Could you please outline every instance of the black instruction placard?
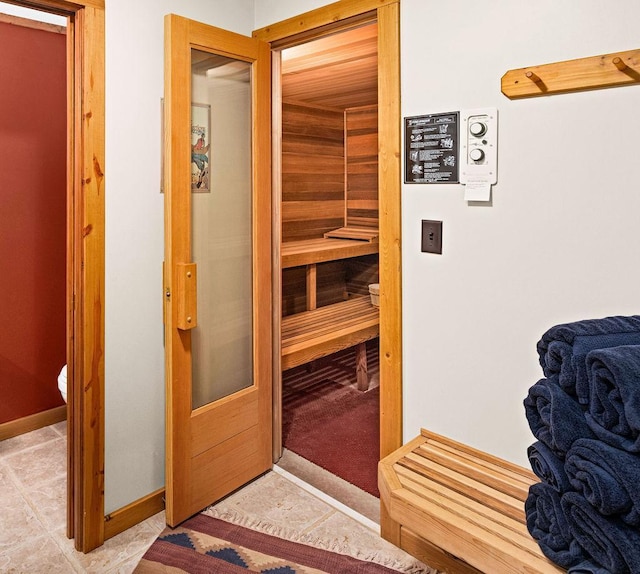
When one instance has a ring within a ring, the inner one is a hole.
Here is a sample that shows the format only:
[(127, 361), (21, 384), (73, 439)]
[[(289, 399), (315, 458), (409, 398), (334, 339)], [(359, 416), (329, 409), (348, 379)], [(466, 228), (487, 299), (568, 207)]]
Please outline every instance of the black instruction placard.
[(459, 111), (410, 117), (405, 118), (405, 183), (459, 183), (459, 170), (458, 166), (459, 146)]

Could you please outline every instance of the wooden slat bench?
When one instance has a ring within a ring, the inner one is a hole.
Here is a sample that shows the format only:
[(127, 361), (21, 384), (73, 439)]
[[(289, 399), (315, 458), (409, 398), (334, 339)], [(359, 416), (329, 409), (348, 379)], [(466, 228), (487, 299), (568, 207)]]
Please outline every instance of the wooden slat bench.
[(286, 268), (356, 257), (369, 254), (378, 253), (379, 246), (377, 242), (371, 241), (358, 241), (353, 239), (337, 238), (322, 238), (284, 242), (281, 247), (281, 268)]
[(366, 390), (369, 383), (366, 365), (366, 355), (365, 342), (378, 336), (379, 332), (379, 309), (371, 304), (369, 297), (355, 297), (346, 301), (283, 317), (282, 322), (282, 370), (292, 368), (356, 345), (358, 346), (356, 370), (359, 390)]
[(470, 574), (559, 573), (564, 571), (546, 558), (526, 529), (524, 505), (530, 485), (538, 481), (534, 474), (523, 468), (423, 429), (420, 436), (379, 462), (379, 484), (382, 507), (381, 526), (383, 536), (432, 567), (451, 574)]

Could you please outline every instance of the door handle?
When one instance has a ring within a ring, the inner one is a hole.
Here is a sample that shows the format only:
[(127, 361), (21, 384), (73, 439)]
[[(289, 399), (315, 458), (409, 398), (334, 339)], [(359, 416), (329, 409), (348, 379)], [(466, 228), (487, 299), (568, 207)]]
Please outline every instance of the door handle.
[(181, 263), (176, 265), (176, 287), (173, 293), (174, 301), (176, 312), (176, 325), (179, 330), (187, 330), (192, 329), (197, 326), (197, 268), (195, 263), (191, 263), (185, 264)]

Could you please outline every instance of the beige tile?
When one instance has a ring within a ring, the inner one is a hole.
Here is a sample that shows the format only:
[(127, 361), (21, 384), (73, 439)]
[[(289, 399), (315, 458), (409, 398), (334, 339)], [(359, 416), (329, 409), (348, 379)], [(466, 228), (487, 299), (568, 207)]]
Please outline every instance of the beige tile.
[(291, 474), (345, 505), (379, 525), (380, 519), (380, 503), (379, 499), (296, 454), (291, 451), (285, 449), (282, 456), (277, 465)]
[(46, 535), (47, 531), (32, 510), (11, 478), (4, 463), (0, 463), (0, 510), (0, 555), (10, 549), (16, 549), (32, 540)]
[(108, 570), (105, 574), (132, 574), (136, 567), (139, 563), (146, 550), (138, 553), (112, 569)]
[(43, 444), (12, 454), (3, 459), (10, 468), (24, 490), (31, 490), (39, 488), (43, 485), (66, 475), (67, 468), (66, 453), (66, 441), (55, 434), (56, 438)]
[(52, 538), (48, 535), (37, 539), (29, 540), (29, 544), (24, 544), (16, 549), (11, 549), (0, 552), (0, 572), (11, 574), (43, 574), (58, 573), (62, 574), (81, 573), (81, 570), (76, 570)]
[(210, 508), (207, 513), (220, 518), (247, 525), (253, 525), (260, 524), (264, 532), (280, 528), (297, 531), (303, 533), (320, 519), (333, 511), (329, 505), (293, 485), (288, 481), (275, 473), (271, 472), (255, 481), (235, 494)]
[(52, 427), (45, 427), (40, 429), (11, 438), (6, 440), (0, 441), (0, 460), (23, 450), (38, 446), (60, 438), (60, 435)]
[(65, 476), (61, 476), (25, 492), (24, 497), (30, 504), (34, 512), (46, 528), (50, 531), (55, 530), (66, 524), (67, 481)]
[(309, 540), (313, 540), (315, 545), (337, 552), (349, 555), (359, 559), (368, 560), (402, 571), (407, 571), (417, 574), (422, 572), (427, 573), (435, 572), (408, 554), (386, 541), (366, 527), (338, 511), (319, 522), (308, 534)]
[(67, 421), (63, 421), (50, 426), (52, 427), (49, 428), (51, 428), (58, 433), (61, 437), (66, 438), (67, 436)]
[(158, 535), (161, 532), (166, 528), (166, 516), (164, 511), (162, 511), (144, 521), (143, 524), (147, 525), (150, 529)]
[(54, 532), (54, 536), (57, 543), (63, 550), (70, 562), (77, 566), (78, 570), (88, 574), (108, 572), (120, 566), (126, 561), (143, 552), (151, 545), (157, 536), (156, 532), (143, 522), (106, 541), (104, 545), (87, 554), (79, 553), (74, 549), (73, 541), (66, 538), (64, 527)]

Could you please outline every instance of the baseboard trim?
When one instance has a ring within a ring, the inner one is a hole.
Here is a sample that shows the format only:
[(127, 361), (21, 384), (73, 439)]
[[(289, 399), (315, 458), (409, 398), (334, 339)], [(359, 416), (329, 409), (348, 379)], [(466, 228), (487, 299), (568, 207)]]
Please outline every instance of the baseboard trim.
[(105, 516), (104, 533), (104, 537), (105, 541), (160, 512), (165, 508), (164, 496), (166, 490), (162, 488), (132, 503)]
[(64, 421), (67, 419), (67, 405), (57, 407), (38, 413), (0, 424), (0, 440), (4, 440)]

